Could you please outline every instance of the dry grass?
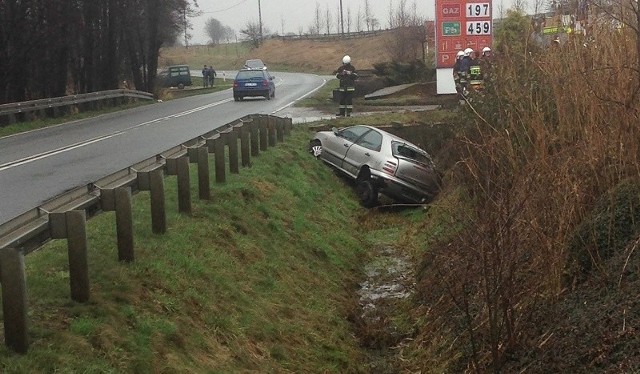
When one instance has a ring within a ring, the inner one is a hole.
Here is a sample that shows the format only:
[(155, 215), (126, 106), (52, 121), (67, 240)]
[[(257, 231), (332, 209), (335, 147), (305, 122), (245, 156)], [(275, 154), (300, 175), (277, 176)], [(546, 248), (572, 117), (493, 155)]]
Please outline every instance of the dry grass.
[[(608, 32), (603, 29), (588, 50), (576, 39), (557, 49), (537, 49), (532, 46), (497, 57), (485, 96), (474, 98), (467, 116), (468, 129), (457, 145), (459, 163), (448, 175), (466, 209), (457, 205), (445, 208), (455, 231), (444, 237), (425, 257), (421, 274), (421, 332), (411, 352), (422, 356), (417, 367), (424, 369), (455, 357), (458, 362), (448, 366), (451, 371), (486, 372), (549, 372), (638, 371), (640, 364), (635, 357), (640, 347), (640, 339), (623, 328), (627, 319), (637, 320), (637, 296), (619, 291), (636, 288), (639, 269), (637, 255), (626, 247), (640, 236), (640, 194), (637, 187), (640, 176), (639, 120), (640, 104), (636, 92), (640, 86), (637, 66), (628, 66), (637, 56), (621, 59), (616, 51), (635, 51), (636, 36), (628, 30)], [(448, 358), (433, 363), (434, 352)], [(428, 222), (425, 231), (431, 233), (433, 222)], [(433, 336), (443, 337), (435, 344)], [(577, 229), (589, 223), (580, 233)]]
[(255, 58), (260, 58), (273, 70), (294, 70), (329, 74), (339, 66), (344, 55), (349, 53), (357, 69), (371, 69), (375, 63), (384, 62), (389, 60), (386, 46), (390, 43), (391, 37), (389, 33), (382, 32), (378, 35), (359, 38), (322, 40), (286, 40), (272, 39), (266, 40), (260, 48), (252, 50), (241, 43), (215, 46), (193, 46), (187, 49), (180, 47), (162, 48), (160, 66), (185, 63), (197, 68), (205, 64), (221, 69), (238, 69), (246, 59)]

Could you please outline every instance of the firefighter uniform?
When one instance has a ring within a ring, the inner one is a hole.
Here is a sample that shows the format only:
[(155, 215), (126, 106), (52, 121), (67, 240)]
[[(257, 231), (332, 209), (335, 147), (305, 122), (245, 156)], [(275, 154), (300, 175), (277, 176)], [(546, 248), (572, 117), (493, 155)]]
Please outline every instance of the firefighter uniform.
[(349, 56), (344, 56), (342, 65), (334, 72), (339, 80), (340, 104), (337, 116), (350, 116), (353, 110), (353, 95), (355, 91), (355, 80), (358, 78), (355, 67), (351, 64), (351, 60)]

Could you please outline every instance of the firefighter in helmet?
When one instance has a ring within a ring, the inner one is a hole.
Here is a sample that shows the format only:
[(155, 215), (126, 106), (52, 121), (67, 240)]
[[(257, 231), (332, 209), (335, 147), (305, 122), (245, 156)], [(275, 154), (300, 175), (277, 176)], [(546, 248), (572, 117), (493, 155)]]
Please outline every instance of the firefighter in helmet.
[(336, 116), (350, 116), (353, 110), (353, 95), (355, 91), (355, 81), (358, 77), (355, 67), (351, 63), (351, 59), (349, 55), (345, 55), (342, 60), (342, 64), (334, 73), (339, 80), (340, 102), (339, 111)]
[(461, 50), (457, 52), (456, 59), (455, 63), (453, 67), (453, 75), (455, 86), (456, 91), (460, 96), (462, 93), (461, 78), (460, 74), (461, 62), (464, 55), (464, 52)]

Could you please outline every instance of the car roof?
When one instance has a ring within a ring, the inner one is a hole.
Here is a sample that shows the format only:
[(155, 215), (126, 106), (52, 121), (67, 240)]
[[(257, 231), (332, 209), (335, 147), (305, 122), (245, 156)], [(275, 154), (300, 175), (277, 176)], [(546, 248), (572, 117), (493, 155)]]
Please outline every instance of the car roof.
[(349, 127), (361, 126), (359, 127), (364, 127), (383, 133), (388, 139), (406, 144), (422, 150), (422, 148), (416, 145), (405, 139), (393, 134), (386, 131), (377, 127), (366, 125), (355, 125)]

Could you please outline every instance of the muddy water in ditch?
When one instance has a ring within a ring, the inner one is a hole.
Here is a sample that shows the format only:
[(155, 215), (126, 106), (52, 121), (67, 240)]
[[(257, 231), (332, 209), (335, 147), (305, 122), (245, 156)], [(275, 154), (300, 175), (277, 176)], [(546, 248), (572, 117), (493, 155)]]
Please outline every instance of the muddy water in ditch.
[(396, 364), (402, 342), (409, 336), (409, 331), (403, 331), (401, 320), (407, 320), (402, 314), (406, 312), (410, 297), (414, 291), (414, 281), (413, 266), (408, 256), (399, 249), (392, 246), (382, 246), (375, 249), (376, 253), (371, 262), (365, 266), (364, 280), (360, 284), (359, 295), (359, 313), (357, 332), (363, 345), (369, 352), (370, 359), (366, 366), (369, 373), (390, 374), (399, 372)]

